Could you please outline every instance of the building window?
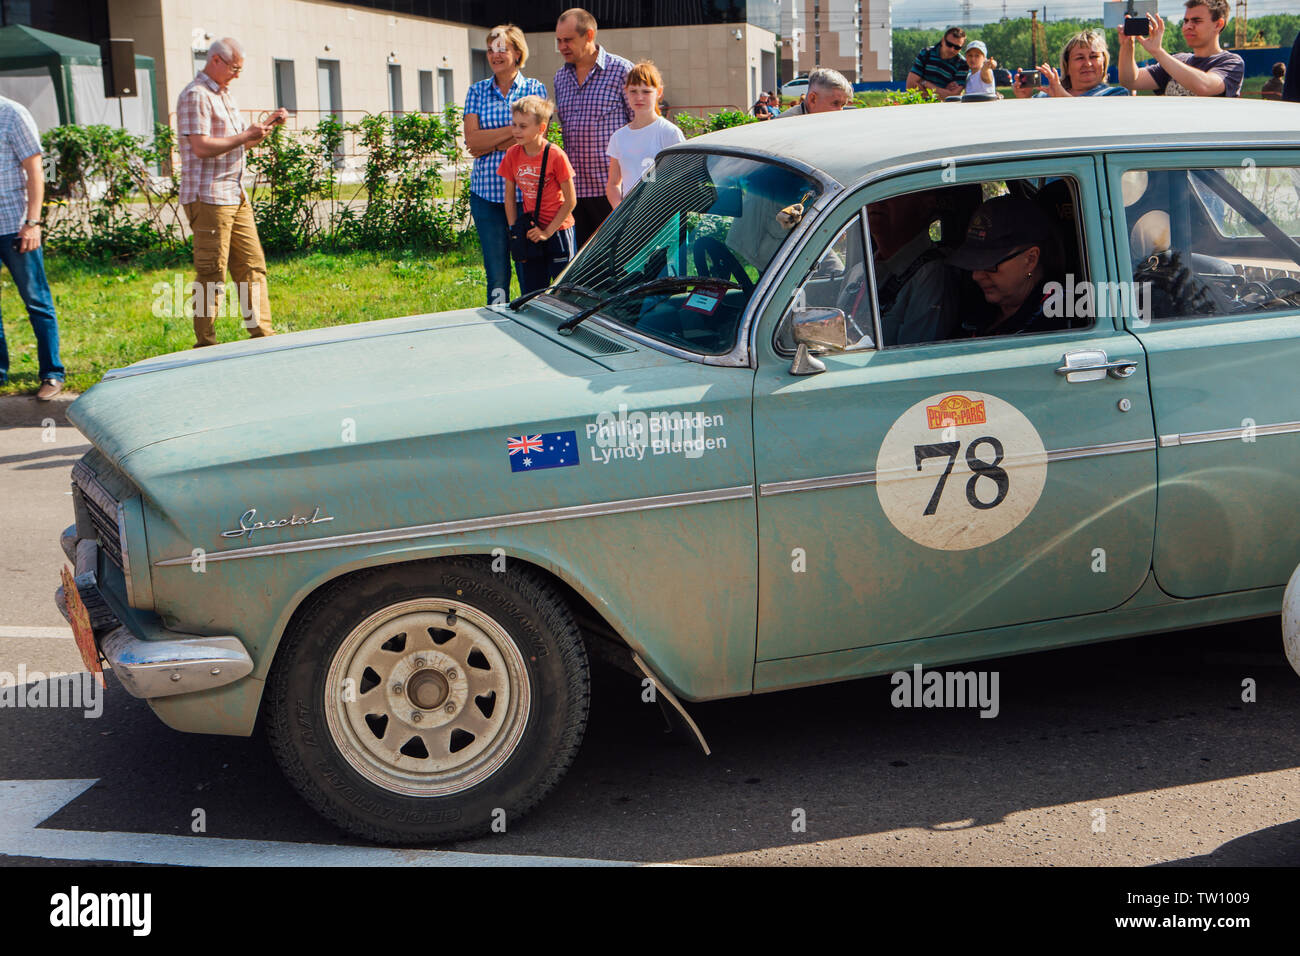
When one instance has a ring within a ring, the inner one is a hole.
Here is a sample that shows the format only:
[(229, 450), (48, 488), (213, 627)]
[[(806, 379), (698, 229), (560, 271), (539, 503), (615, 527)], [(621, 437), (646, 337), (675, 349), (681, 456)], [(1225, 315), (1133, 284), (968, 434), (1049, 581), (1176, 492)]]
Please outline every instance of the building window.
[(419, 107), (421, 112), (429, 113), (435, 111), (434, 96), (433, 71), (422, 70), (418, 72), (419, 88)]
[(288, 60), (274, 59), (273, 64), (273, 71), (275, 102), (277, 108), (282, 107), (291, 112), (297, 112), (296, 85), (294, 67), (294, 61)]
[(471, 49), (471, 83), (479, 81), (492, 75), (491, 71), (487, 58), (487, 51), (484, 49)]
[(438, 110), (445, 110), (447, 106), (455, 103), (453, 84), (453, 71), (449, 69), (438, 69)]
[(341, 120), (341, 82), (339, 61), (333, 60), (317, 59), (318, 94), (319, 107), (321, 114), (332, 114), (337, 119)]
[(207, 51), (193, 51), (193, 67), (195, 74), (204, 70), (207, 59)]
[(394, 114), (399, 114), (403, 112), (401, 65), (391, 64), (387, 67), (388, 73), (389, 111)]

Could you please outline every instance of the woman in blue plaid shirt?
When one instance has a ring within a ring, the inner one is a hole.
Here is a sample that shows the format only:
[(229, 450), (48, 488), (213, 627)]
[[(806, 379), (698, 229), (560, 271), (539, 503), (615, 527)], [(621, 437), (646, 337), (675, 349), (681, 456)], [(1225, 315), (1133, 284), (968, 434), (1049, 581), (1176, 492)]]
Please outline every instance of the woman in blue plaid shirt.
[(512, 24), (494, 27), (487, 35), (488, 60), (493, 76), (475, 83), (469, 88), (464, 109), (464, 132), (467, 148), (474, 161), (471, 173), (471, 213), (480, 239), (486, 274), (488, 304), (508, 302), (510, 298), (511, 259), (509, 253), (509, 229), (505, 212), (504, 180), (497, 171), (506, 149), (514, 143), (511, 127), (513, 104), (524, 96), (535, 95), (547, 99), (547, 90), (540, 81), (524, 77), (521, 70), (528, 57), (528, 48), (522, 31)]

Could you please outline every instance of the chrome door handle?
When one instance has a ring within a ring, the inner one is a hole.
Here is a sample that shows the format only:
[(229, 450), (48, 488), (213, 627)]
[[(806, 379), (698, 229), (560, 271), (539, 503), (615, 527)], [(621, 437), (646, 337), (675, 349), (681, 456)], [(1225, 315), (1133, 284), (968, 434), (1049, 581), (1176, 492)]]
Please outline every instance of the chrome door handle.
[(1125, 379), (1136, 373), (1137, 365), (1136, 360), (1119, 360), (1111, 361), (1103, 349), (1086, 349), (1067, 353), (1062, 357), (1063, 365), (1056, 369), (1057, 373), (1065, 376), (1070, 383), (1101, 380), (1108, 375), (1117, 379)]

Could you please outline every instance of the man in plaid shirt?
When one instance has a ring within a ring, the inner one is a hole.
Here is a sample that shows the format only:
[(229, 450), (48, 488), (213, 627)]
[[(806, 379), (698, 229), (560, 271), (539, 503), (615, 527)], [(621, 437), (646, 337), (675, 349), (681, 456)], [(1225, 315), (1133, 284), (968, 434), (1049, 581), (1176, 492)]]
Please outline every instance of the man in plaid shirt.
[(596, 45), (595, 38), (597, 26), (594, 17), (584, 9), (572, 8), (560, 15), (556, 28), (557, 46), (566, 63), (555, 75), (555, 97), (566, 153), (574, 167), (577, 204), (575, 211), (575, 243), (580, 249), (612, 211), (605, 193), (609, 162), (606, 150), (612, 134), (632, 121), (633, 115), (624, 96), (625, 79), (634, 64)]
[(279, 109), (264, 123), (245, 124), (227, 87), (243, 70), (243, 50), (234, 38), (222, 38), (210, 46), (205, 67), (180, 94), (177, 113), (178, 136), (182, 169), (179, 198), (193, 232), (193, 256), (198, 285), (194, 297), (195, 348), (217, 344), (214, 321), (221, 309), (227, 265), (237, 284), (244, 325), (252, 337), (272, 335), (265, 262), (250, 203), (242, 185), (245, 146), (256, 144), (287, 117), (287, 110)]
[[(18, 102), (0, 96), (0, 259), (9, 270), (27, 311), (37, 344), (40, 385), (36, 398), (47, 402), (62, 390), (66, 371), (60, 363), (57, 319), (43, 264), (41, 218), (44, 190), (44, 176), (39, 132), (30, 112)], [(7, 381), (9, 357), (2, 326), (0, 326), (0, 385)]]

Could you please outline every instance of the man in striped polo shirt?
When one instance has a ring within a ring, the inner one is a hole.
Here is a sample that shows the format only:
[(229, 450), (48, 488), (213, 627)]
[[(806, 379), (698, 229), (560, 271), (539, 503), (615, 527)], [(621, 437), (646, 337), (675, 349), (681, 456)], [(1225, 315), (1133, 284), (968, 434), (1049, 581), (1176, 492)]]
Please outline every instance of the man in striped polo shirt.
[(966, 36), (963, 28), (955, 26), (949, 28), (942, 39), (934, 46), (920, 51), (916, 57), (906, 79), (906, 89), (930, 89), (942, 96), (963, 94), (965, 87), (966, 62), (959, 54)]

